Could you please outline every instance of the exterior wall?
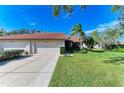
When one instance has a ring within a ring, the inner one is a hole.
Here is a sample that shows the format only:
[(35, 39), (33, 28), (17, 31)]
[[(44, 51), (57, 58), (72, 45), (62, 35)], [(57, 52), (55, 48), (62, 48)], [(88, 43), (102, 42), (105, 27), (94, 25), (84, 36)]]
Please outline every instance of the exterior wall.
[(95, 48), (102, 48), (102, 46), (98, 44), (93, 47)]
[(87, 48), (87, 45), (84, 43), (83, 42), (83, 47), (86, 48)]
[(0, 51), (3, 51), (2, 42), (1, 40), (0, 43)]
[(52, 54), (56, 54), (60, 53), (60, 46), (64, 46), (64, 40), (24, 40), (26, 41), (22, 40), (5, 40), (1, 42), (0, 40), (0, 51), (5, 50), (20, 49), (25, 49), (23, 50), (27, 51), (32, 54), (38, 53), (41, 54), (46, 54), (44, 53), (48, 54), (48, 53)]
[(19, 49), (24, 49), (26, 51), (30, 50), (29, 49), (29, 42), (20, 41), (22, 42), (18, 41), (13, 41), (9, 40), (11, 41), (4, 41), (0, 42), (1, 44), (1, 48), (0, 49), (2, 50), (6, 50)]

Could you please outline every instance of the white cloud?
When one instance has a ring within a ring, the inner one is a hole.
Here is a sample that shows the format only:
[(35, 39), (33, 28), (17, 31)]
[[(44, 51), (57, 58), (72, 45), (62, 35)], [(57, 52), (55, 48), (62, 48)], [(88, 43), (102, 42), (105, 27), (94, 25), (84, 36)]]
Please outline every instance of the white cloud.
[(28, 24), (31, 25), (33, 26), (37, 24), (38, 23), (31, 22), (33, 23)]
[(90, 34), (97, 29), (91, 29), (93, 30), (89, 30), (85, 31), (86, 34)]
[(118, 21), (111, 21), (111, 22), (98, 25), (98, 27), (112, 27), (118, 24)]
[(102, 32), (100, 31), (104, 31), (104, 30), (109, 27), (113, 27), (119, 23), (118, 21), (112, 21), (108, 23), (104, 23), (97, 26), (96, 29), (89, 30), (85, 31), (86, 34), (90, 34), (94, 31), (96, 30)]
[(120, 22), (116, 21), (111, 21), (111, 22), (98, 25), (98, 27), (96, 29), (99, 31), (105, 31), (103, 30), (109, 27), (110, 28), (115, 26)]

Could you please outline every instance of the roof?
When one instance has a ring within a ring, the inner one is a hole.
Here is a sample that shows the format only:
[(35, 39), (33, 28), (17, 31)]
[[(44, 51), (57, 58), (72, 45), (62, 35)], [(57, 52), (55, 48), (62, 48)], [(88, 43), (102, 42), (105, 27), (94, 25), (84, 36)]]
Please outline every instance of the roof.
[(74, 36), (70, 36), (72, 37), (68, 37), (67, 41), (68, 40), (75, 42), (80, 42), (80, 39)]
[(19, 34), (13, 35), (1, 36), (0, 39), (3, 40), (65, 40), (66, 38), (65, 34), (63, 33), (35, 33), (31, 34)]
[(120, 45), (124, 45), (124, 42), (119, 42)]

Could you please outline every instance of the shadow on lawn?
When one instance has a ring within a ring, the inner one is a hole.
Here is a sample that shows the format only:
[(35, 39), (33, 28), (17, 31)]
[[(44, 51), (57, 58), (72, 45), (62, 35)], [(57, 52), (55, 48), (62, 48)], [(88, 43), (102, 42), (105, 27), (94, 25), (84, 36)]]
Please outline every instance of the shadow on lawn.
[(90, 50), (90, 51), (99, 53), (106, 52), (104, 50)]
[(109, 57), (109, 59), (105, 60), (102, 61), (105, 63), (111, 63), (115, 65), (117, 65), (124, 64), (124, 57)]
[(0, 61), (0, 66), (1, 66), (13, 61), (18, 60), (24, 59), (32, 56), (33, 55), (28, 55), (30, 56), (20, 56), (6, 60), (2, 61)]

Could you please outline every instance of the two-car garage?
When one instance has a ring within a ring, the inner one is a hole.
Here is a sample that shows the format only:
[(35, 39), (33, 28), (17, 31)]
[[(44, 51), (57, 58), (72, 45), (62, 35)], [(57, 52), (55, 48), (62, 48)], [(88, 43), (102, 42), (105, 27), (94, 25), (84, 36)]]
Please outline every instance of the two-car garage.
[(66, 45), (64, 44), (66, 37), (63, 33), (38, 33), (36, 34), (30, 34), (14, 35), (4, 36), (4, 38), (2, 37), (0, 37), (1, 41), (0, 48), (1, 52), (3, 50), (20, 49), (25, 49), (23, 50), (27, 51), (32, 54), (36, 54), (51, 55), (56, 55), (60, 54), (60, 47)]
[(32, 54), (36, 54), (51, 55), (55, 55), (60, 54), (60, 47), (63, 46), (64, 46), (64, 42), (62, 41), (57, 42), (59, 41), (48, 41), (50, 42), (46, 41), (48, 42), (44, 41), (33, 41), (35, 40), (31, 41), (21, 41), (17, 40), (19, 41), (13, 40), (15, 41), (10, 40), (12, 41), (6, 41), (2, 42), (2, 46), (0, 47), (4, 48), (1, 50), (7, 50), (18, 49), (22, 49), (26, 51), (28, 51), (28, 53)]

